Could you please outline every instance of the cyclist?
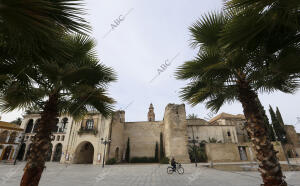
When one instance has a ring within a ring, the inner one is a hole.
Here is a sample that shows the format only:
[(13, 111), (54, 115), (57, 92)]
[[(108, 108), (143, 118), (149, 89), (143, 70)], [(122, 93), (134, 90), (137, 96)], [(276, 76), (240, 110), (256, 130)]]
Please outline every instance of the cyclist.
[(173, 169), (174, 172), (176, 170), (176, 166), (177, 162), (175, 160), (173, 156), (171, 160), (171, 165)]

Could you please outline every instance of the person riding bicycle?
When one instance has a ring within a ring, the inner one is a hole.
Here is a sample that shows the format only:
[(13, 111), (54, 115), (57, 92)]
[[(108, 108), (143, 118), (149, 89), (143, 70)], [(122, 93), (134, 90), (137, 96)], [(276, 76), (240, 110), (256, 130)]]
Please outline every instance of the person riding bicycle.
[(176, 166), (177, 162), (175, 160), (173, 156), (171, 160), (171, 165), (174, 171), (176, 170)]

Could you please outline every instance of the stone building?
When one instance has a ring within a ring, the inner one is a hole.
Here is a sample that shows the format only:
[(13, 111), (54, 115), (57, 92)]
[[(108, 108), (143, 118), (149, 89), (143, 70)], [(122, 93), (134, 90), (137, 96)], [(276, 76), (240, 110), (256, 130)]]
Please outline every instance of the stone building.
[[(188, 151), (188, 145), (193, 145), (192, 141), (198, 144), (202, 142), (206, 142), (206, 152), (209, 161), (246, 161), (255, 160), (255, 155), (253, 150), (246, 131), (244, 128), (245, 119), (243, 115), (234, 115), (223, 113), (216, 116), (209, 121), (201, 119), (186, 119), (185, 104), (168, 104), (165, 109), (163, 120), (159, 121), (155, 120), (154, 106), (151, 103), (147, 115), (147, 121), (126, 122), (125, 117), (125, 111), (116, 111), (110, 118), (104, 118), (101, 114), (94, 112), (89, 114), (81, 120), (77, 121), (68, 116), (62, 116), (57, 119), (57, 126), (53, 133), (52, 145), (49, 151), (47, 161), (59, 161), (62, 163), (85, 163), (102, 164), (105, 153), (105, 160), (114, 158), (119, 162), (124, 162), (128, 139), (130, 139), (130, 158), (137, 157), (154, 157), (156, 144), (161, 142), (166, 156), (170, 158), (173, 157), (178, 161), (184, 163), (190, 162)], [(21, 147), (25, 151), (17, 156), (19, 160), (25, 160), (30, 150), (30, 146), (32, 142), (32, 138), (35, 134), (35, 129), (39, 122), (40, 114), (29, 114), (25, 116), (21, 126), (25, 131), (25, 140)], [(110, 139), (110, 143), (104, 145), (101, 141)], [(279, 144), (277, 150), (281, 152), (281, 145)], [(279, 153), (280, 158), (283, 159), (282, 153)]]
[(288, 143), (284, 145), (284, 148), (288, 157), (291, 158), (299, 158), (300, 156), (300, 144), (299, 133), (296, 133), (295, 127), (292, 125), (284, 125), (284, 128), (286, 132), (287, 142)]
[(12, 161), (14, 160), (17, 153), (16, 153), (18, 149), (18, 141), (20, 138), (22, 134), (23, 129), (21, 128), (17, 125), (11, 123), (0, 121), (0, 161)]

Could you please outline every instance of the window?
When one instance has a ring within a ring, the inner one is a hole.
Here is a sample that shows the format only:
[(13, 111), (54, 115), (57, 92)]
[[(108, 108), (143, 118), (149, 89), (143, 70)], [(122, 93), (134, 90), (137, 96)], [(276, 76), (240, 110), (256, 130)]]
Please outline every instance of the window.
[(86, 123), (86, 128), (89, 129), (93, 129), (94, 127), (94, 120), (92, 119), (88, 119)]
[(64, 117), (66, 118), (63, 118), (61, 121), (61, 125), (62, 123), (60, 130), (58, 131), (63, 132), (65, 132), (66, 128), (67, 128), (68, 118)]
[(33, 119), (30, 119), (26, 127), (25, 133), (31, 133), (33, 126)]
[(63, 135), (61, 139), (61, 141), (64, 141), (65, 136)]
[(58, 142), (60, 140), (60, 136), (58, 134), (57, 139)]
[(230, 138), (231, 134), (228, 130), (227, 134)]
[(41, 118), (37, 119), (34, 126), (33, 131), (35, 134), (37, 131), (37, 129), (41, 119), (39, 119)]

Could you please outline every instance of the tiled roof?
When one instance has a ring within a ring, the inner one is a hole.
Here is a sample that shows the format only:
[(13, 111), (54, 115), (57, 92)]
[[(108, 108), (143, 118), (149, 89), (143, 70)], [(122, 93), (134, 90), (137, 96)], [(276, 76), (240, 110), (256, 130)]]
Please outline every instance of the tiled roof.
[(245, 119), (245, 116), (243, 114), (231, 115), (233, 114), (224, 113), (224, 112), (216, 116), (209, 121), (209, 123), (211, 123), (217, 120), (222, 119)]
[(14, 130), (18, 130), (22, 131), (23, 129), (19, 126), (15, 124), (2, 121), (0, 121), (0, 128), (9, 129)]

